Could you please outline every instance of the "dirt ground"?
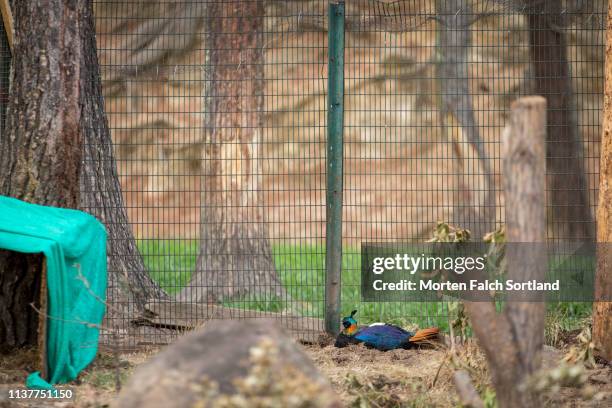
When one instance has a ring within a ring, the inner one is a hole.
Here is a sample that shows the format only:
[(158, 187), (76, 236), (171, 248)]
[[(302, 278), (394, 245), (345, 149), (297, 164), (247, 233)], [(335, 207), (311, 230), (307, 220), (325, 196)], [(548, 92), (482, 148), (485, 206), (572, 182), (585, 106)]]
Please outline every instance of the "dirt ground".
[[(452, 375), (456, 368), (468, 369), (475, 385), (486, 403), (494, 404), (494, 393), (487, 376), (485, 359), (476, 346), (469, 345), (459, 349), (458, 358), (451, 362), (448, 349), (405, 350), (396, 350), (384, 353), (358, 345), (346, 349), (307, 347), (308, 352), (322, 372), (328, 377), (346, 406), (355, 407), (452, 407), (461, 405), (452, 381)], [(612, 406), (612, 367), (599, 364), (595, 369), (587, 371), (588, 380), (579, 388), (563, 387), (560, 393), (545, 395), (546, 406), (591, 407)], [(557, 361), (563, 357), (563, 351), (546, 347), (545, 366), (554, 367)]]
[[(488, 407), (494, 407), (494, 393), (489, 383), (485, 360), (475, 344), (458, 346), (455, 358), (451, 359), (448, 348), (442, 346), (431, 349), (411, 350), (398, 350), (382, 352), (355, 345), (342, 349), (335, 348), (331, 345), (305, 345), (304, 349), (323, 373), (328, 377), (338, 396), (347, 407), (459, 407), (459, 400), (452, 383), (452, 374), (457, 367), (468, 370), (476, 386)], [(76, 393), (76, 400), (68, 402), (18, 404), (8, 399), (6, 389), (21, 387), (27, 373), (33, 369), (37, 356), (33, 349), (0, 357), (0, 407), (102, 407), (109, 406), (116, 394), (118, 383), (125, 383), (134, 368), (156, 353), (158, 349), (147, 349), (140, 352), (116, 354), (101, 351), (96, 361), (81, 374), (78, 380), (68, 385)], [(544, 393), (546, 406), (581, 407), (612, 407), (612, 366), (599, 360), (595, 368), (586, 370), (582, 382)], [(575, 336), (570, 333), (561, 348), (557, 349), (547, 346), (544, 361), (547, 368), (556, 366), (571, 346)]]

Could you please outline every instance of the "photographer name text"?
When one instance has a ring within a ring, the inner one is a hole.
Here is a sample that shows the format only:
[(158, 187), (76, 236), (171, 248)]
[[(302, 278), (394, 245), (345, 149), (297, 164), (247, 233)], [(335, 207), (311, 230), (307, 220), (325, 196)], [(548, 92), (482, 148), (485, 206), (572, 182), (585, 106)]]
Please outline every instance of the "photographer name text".
[(421, 280), (417, 283), (413, 281), (406, 280), (402, 280), (395, 282), (385, 282), (382, 280), (376, 280), (372, 283), (374, 291), (424, 291), (428, 290), (433, 291), (508, 291), (559, 291), (560, 287), (559, 280), (551, 282), (542, 282), (534, 280), (523, 282), (519, 282), (511, 280), (502, 281), (498, 280), (486, 280), (482, 281), (476, 280), (471, 280), (468, 282), (452, 282), (448, 281), (442, 282), (437, 282), (429, 280)]

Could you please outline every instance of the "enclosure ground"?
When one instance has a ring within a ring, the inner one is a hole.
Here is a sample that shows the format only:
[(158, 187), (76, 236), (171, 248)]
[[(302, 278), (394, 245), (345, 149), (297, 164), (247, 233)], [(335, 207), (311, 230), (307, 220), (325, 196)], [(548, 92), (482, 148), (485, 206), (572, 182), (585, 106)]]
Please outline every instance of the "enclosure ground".
[[(345, 405), (352, 407), (454, 407), (459, 406), (459, 400), (451, 378), (455, 368), (448, 358), (448, 349), (410, 350), (395, 350), (383, 353), (373, 349), (368, 349), (360, 344), (343, 349), (338, 349), (332, 346), (322, 348), (316, 347), (307, 347), (308, 353), (322, 372), (329, 378)], [(571, 388), (563, 388), (559, 394), (545, 396), (549, 406), (565, 406), (582, 407), (609, 406), (612, 402), (612, 368), (601, 366), (589, 371), (589, 382), (602, 391), (597, 400), (585, 400), (581, 395), (581, 389)], [(484, 357), (477, 349), (468, 349), (461, 355), (469, 367), (474, 383), (488, 407), (494, 407), (494, 394), (488, 380)], [(548, 367), (552, 367), (563, 354), (563, 350), (548, 348), (545, 358)]]
[[(381, 352), (358, 345), (340, 349), (327, 345), (304, 345), (305, 350), (322, 373), (328, 377), (338, 396), (347, 407), (458, 407), (458, 399), (452, 380), (454, 365), (448, 358), (448, 349), (444, 347), (418, 350), (399, 350)], [(116, 393), (117, 381), (125, 383), (135, 368), (157, 353), (158, 349), (148, 349), (134, 353), (122, 353), (117, 357), (115, 353), (105, 350), (100, 352), (96, 361), (81, 374), (78, 380), (68, 385), (75, 391), (77, 397), (75, 402), (57, 402), (47, 406), (56, 407), (102, 407), (110, 405)], [(599, 362), (595, 368), (587, 370), (587, 382), (579, 388), (562, 387), (560, 391), (547, 395), (545, 406), (590, 407), (612, 406), (612, 366)], [(26, 374), (35, 366), (36, 354), (33, 349), (0, 357), (0, 383), (12, 388), (21, 387)], [(484, 358), (476, 347), (460, 347), (460, 360), (471, 372), (471, 376), (483, 399), (493, 408), (494, 394), (488, 382)], [(559, 348), (546, 347), (544, 359), (546, 367), (553, 367), (576, 342), (577, 331), (558, 333)], [(4, 394), (0, 398), (0, 407), (42, 406), (38, 405), (17, 404), (7, 401)], [(585, 387), (598, 394), (596, 399), (584, 399)]]

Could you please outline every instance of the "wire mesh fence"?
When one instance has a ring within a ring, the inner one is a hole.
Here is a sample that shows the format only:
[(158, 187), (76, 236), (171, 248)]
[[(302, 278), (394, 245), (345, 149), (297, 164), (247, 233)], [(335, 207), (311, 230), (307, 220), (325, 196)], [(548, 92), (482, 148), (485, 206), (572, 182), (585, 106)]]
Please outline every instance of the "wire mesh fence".
[[(131, 319), (110, 322), (130, 345), (154, 340), (161, 331), (170, 338), (211, 318), (275, 318), (302, 337), (313, 341), (322, 330), (325, 307), (326, 179), (329, 3), (325, 0), (292, 1), (232, 0), (206, 1), (94, 0), (100, 69), (107, 115), (128, 218), (147, 272), (153, 279), (158, 295), (144, 302), (130, 299), (128, 307), (143, 325), (136, 329)], [(359, 310), (360, 322), (387, 321), (404, 324), (448, 326), (449, 309), (445, 302), (360, 302), (360, 246), (362, 242), (423, 242), (430, 237), (438, 221), (471, 229), (474, 240), (504, 224), (500, 140), (511, 102), (523, 95), (540, 94), (548, 100), (547, 156), (549, 237), (552, 241), (593, 240), (598, 174), (598, 146), (602, 105), (606, 1), (360, 0), (346, 2), (344, 22), (344, 130), (341, 313)], [(109, 308), (120, 297), (111, 294), (131, 289), (111, 279)], [(0, 74), (3, 79), (9, 50), (2, 44)], [(5, 107), (6, 81), (0, 78), (1, 105)]]

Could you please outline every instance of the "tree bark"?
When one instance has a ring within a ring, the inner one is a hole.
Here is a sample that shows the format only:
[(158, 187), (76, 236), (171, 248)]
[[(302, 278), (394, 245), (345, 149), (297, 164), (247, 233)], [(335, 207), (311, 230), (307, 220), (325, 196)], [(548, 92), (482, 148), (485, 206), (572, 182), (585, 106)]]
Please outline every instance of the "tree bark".
[(597, 216), (597, 238), (598, 246), (595, 296), (596, 300), (602, 300), (594, 304), (593, 319), (593, 340), (595, 344), (597, 353), (608, 361), (612, 361), (612, 302), (606, 300), (612, 299), (612, 161), (612, 2), (610, 2), (608, 11), (605, 74), (604, 109), (603, 129), (600, 148), (601, 155), (600, 166), (599, 201)]
[(454, 200), (453, 223), (463, 228), (469, 229), (475, 239), (480, 239), (487, 232), (492, 231), (495, 227), (495, 201), (493, 181), (489, 162), (474, 115), (473, 104), (469, 84), (469, 53), (471, 49), (471, 35), (470, 26), (474, 17), (468, 0), (436, 0), (436, 12), (439, 22), (438, 39), (439, 45), (438, 50), (439, 56), (437, 76), (440, 84), (441, 106), (440, 112), (443, 125), (447, 130), (448, 138), (452, 144), (455, 155), (457, 186), (456, 196)]
[(235, 1), (223, 3), (216, 2), (208, 3), (207, 18), (210, 76), (210, 87), (207, 122), (210, 129), (209, 162), (204, 179), (201, 220), (200, 249), (196, 269), (189, 284), (179, 294), (178, 299), (185, 301), (214, 301), (248, 294), (266, 292), (281, 296), (284, 291), (276, 274), (260, 198), (261, 174), (260, 153), (261, 145), (264, 74), (262, 37), (264, 10), (263, 1)]
[[(0, 194), (31, 202), (59, 207), (74, 208), (79, 205), (79, 181), (81, 149), (79, 90), (81, 39), (73, 21), (77, 21), (79, 17), (78, 9), (72, 5), (66, 5), (59, 1), (51, 1), (43, 7), (35, 2), (16, 2), (14, 13), (16, 35), (14, 49), (12, 88), (7, 112), (5, 133), (0, 149)], [(39, 297), (37, 291), (40, 286), (40, 256), (32, 255), (28, 256), (2, 251), (0, 255), (0, 343), (7, 347), (21, 346), (35, 343), (38, 318), (30, 303)], [(74, 60), (74, 65), (65, 63)]]
[[(474, 331), (487, 358), (500, 407), (537, 407), (537, 398), (527, 391), (521, 389), (521, 383), (537, 370), (541, 363), (541, 351), (543, 346), (545, 306), (543, 302), (523, 302), (519, 296), (507, 302), (502, 313), (497, 313), (493, 302), (465, 302), (466, 309), (471, 319)], [(544, 145), (546, 117), (546, 101), (540, 97), (530, 97), (518, 100), (513, 104), (511, 117), (505, 131), (503, 143), (504, 157), (503, 171), (504, 175), (504, 192), (506, 204), (506, 218), (507, 238), (509, 243), (546, 243), (545, 208), (545, 169), (544, 163), (545, 149)], [(507, 246), (506, 251), (508, 278), (521, 282), (532, 280), (544, 281), (546, 269), (546, 255), (541, 246)]]
[[(15, 37), (11, 90), (6, 123), (7, 134), (0, 146), (0, 193), (34, 203), (52, 206), (83, 209), (98, 217), (107, 226), (109, 271), (108, 316), (115, 318), (121, 313), (122, 322), (133, 316), (133, 310), (128, 311), (128, 306), (142, 308), (149, 297), (163, 294), (148, 276), (136, 247), (124, 208), (112, 152), (112, 146), (103, 106), (96, 50), (94, 24), (91, 0), (51, 0), (43, 2), (31, 1), (14, 3)], [(35, 337), (31, 333), (35, 326), (21, 316), (33, 316), (28, 299), (37, 299), (34, 289), (40, 286), (40, 257), (24, 256), (4, 252), (0, 260), (1, 315), (0, 341), (10, 346), (20, 346), (31, 343)]]
[(589, 204), (588, 185), (584, 170), (581, 138), (579, 134), (574, 104), (574, 95), (567, 53), (567, 40), (560, 28), (562, 2), (555, 0), (536, 1), (532, 0), (527, 9), (527, 18), (529, 25), (529, 33), (530, 51), (534, 70), (533, 93), (543, 96), (547, 99), (548, 110), (547, 139), (547, 155), (546, 159), (550, 213), (550, 224), (554, 238), (586, 241), (595, 239), (594, 221)]
[(12, 23), (12, 15), (8, 9), (0, 5), (0, 8), (2, 12), (2, 19), (0, 19), (0, 23), (2, 26), (0, 29), (0, 143), (2, 143), (5, 132), (5, 120), (8, 101), (10, 68), (11, 64), (12, 40), (12, 32), (13, 28)]

